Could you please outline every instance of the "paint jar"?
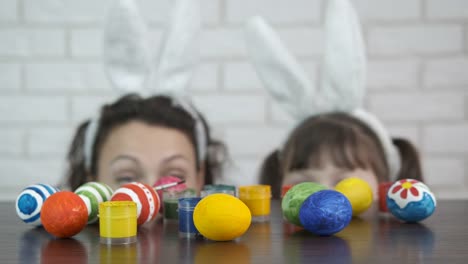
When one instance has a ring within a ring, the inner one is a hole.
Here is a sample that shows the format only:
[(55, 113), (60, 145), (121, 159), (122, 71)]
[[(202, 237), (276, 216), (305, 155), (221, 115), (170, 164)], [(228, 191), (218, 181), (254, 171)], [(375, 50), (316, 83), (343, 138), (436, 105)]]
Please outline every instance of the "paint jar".
[(294, 186), (292, 185), (283, 185), (281, 191), (281, 198), (285, 197), (284, 196), (289, 190), (290, 189)]
[(263, 222), (269, 220), (270, 212), (271, 193), (271, 189), (270, 185), (252, 185), (248, 186), (239, 186), (239, 199), (245, 203), (250, 210), (252, 217), (252, 222)]
[(182, 237), (191, 238), (200, 235), (194, 224), (193, 217), (193, 213), (195, 208), (198, 203), (202, 198), (198, 197), (192, 197), (188, 198), (180, 198), (178, 201), (178, 206), (179, 228), (179, 236)]
[(202, 197), (204, 197), (210, 194), (217, 193), (224, 193), (232, 195), (237, 197), (237, 192), (236, 187), (232, 185), (219, 184), (216, 184), (212, 185), (205, 185), (202, 191)]
[(178, 220), (178, 211), (177, 213), (178, 205), (179, 192), (169, 191), (164, 191), (163, 194), (163, 204), (164, 208), (163, 210), (164, 220)]
[(378, 185), (378, 196), (379, 212), (384, 213), (389, 213), (389, 211), (387, 205), (387, 194), (389, 189), (393, 184), (393, 182), (383, 182)]
[(99, 220), (100, 242), (106, 244), (127, 244), (137, 242), (137, 206), (135, 202), (131, 201), (107, 201), (99, 204)]
[(171, 220), (177, 221), (179, 216), (178, 211), (178, 202), (179, 198), (186, 198), (193, 197), (197, 196), (195, 190), (191, 189), (187, 189), (183, 191), (164, 191), (163, 194), (163, 204), (164, 208), (163, 210), (164, 220), (173, 221)]

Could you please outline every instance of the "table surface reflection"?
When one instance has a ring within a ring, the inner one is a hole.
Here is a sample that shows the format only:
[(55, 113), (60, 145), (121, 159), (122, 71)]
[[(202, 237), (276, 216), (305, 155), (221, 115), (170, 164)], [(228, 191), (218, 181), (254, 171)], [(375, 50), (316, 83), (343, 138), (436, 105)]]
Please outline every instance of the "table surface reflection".
[(179, 263), (378, 263), (468, 263), (468, 228), (466, 224), (468, 216), (468, 201), (440, 201), (433, 216), (419, 224), (402, 223), (391, 217), (378, 214), (374, 206), (362, 217), (353, 219), (349, 226), (339, 233), (329, 237), (319, 237), (285, 223), (282, 218), (279, 201), (272, 201), (272, 212), (270, 221), (263, 223), (253, 223), (243, 236), (234, 241), (224, 242), (214, 242), (201, 239), (183, 239), (178, 237), (178, 223), (157, 221), (138, 229), (138, 242), (130, 245), (109, 247), (99, 243), (99, 231), (97, 225), (86, 227), (81, 233), (70, 239), (54, 239), (41, 228), (34, 228), (21, 222), (16, 215), (13, 202), (0, 203), (1, 218), (0, 233), (0, 263)]

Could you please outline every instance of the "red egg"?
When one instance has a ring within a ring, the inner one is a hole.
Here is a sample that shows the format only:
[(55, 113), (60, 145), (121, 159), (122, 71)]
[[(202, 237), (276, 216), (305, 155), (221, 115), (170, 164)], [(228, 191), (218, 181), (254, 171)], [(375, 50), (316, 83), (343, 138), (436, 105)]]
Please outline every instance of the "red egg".
[(140, 225), (151, 221), (155, 219), (157, 215), (160, 208), (160, 201), (159, 196), (153, 188), (149, 185), (137, 182), (133, 182), (126, 184), (122, 185), (119, 189), (116, 190), (111, 198), (111, 201), (134, 201), (137, 205), (137, 213), (138, 217), (137, 224)]
[(46, 231), (59, 238), (64, 238), (71, 237), (77, 234), (87, 225), (88, 213), (86, 205), (82, 199), (75, 193), (68, 191), (61, 191), (52, 195), (44, 202), (41, 213), (41, 221)]

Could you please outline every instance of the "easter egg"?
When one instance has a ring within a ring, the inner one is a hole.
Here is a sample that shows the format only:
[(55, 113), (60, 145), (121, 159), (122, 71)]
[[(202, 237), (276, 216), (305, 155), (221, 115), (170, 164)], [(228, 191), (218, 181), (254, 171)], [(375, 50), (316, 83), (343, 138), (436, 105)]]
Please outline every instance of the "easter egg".
[(89, 182), (82, 185), (74, 191), (81, 197), (85, 203), (88, 209), (88, 224), (96, 222), (98, 218), (99, 203), (104, 202), (110, 200), (113, 190), (107, 185), (102, 183), (96, 182)]
[(119, 189), (116, 190), (111, 198), (111, 201), (132, 201), (136, 203), (137, 207), (137, 214), (138, 218), (137, 223), (139, 225), (149, 222), (156, 218), (156, 216), (160, 208), (160, 201), (159, 196), (153, 188), (146, 184), (135, 182), (122, 185)]
[(198, 231), (206, 238), (217, 241), (227, 241), (235, 239), (245, 233), (251, 224), (251, 214), (249, 209), (241, 200), (231, 195), (219, 193), (209, 195), (202, 199), (196, 206), (193, 213), (194, 224)]
[(88, 218), (88, 212), (85, 202), (76, 194), (69, 191), (61, 191), (51, 195), (43, 204), (41, 215), (41, 221), (46, 231), (59, 238), (65, 238), (73, 236), (77, 234), (86, 226)]
[(309, 182), (304, 182), (295, 185), (289, 189), (282, 199), (282, 203), (281, 205), (283, 214), (286, 219), (290, 222), (301, 227), (301, 223), (299, 217), (299, 212), (303, 202), (312, 194), (318, 191), (327, 189), (325, 186), (317, 183)]
[(394, 216), (403, 221), (408, 222), (418, 222), (423, 220), (432, 215), (435, 210), (436, 205), (436, 201), (435, 197), (428, 187), (422, 182), (412, 179), (404, 179), (396, 182), (391, 186), (387, 194), (387, 205), (388, 209)]
[(36, 185), (31, 185), (22, 190), (22, 191), (18, 196), (15, 202), (17, 216), (26, 223), (38, 226), (42, 225), (41, 224), (40, 216), (42, 207), (45, 200), (51, 195), (57, 192), (58, 189), (47, 184), (34, 184)]
[(317, 235), (327, 236), (338, 232), (348, 226), (352, 218), (352, 206), (348, 199), (342, 194), (333, 190), (322, 190), (310, 195), (303, 203), (300, 209), (299, 214), (300, 222), (305, 229)]
[(372, 188), (370, 186), (365, 180), (355, 177), (351, 177), (342, 180), (335, 186), (335, 190), (342, 193), (347, 197), (351, 204), (353, 212), (353, 216), (356, 216), (364, 212), (369, 209), (372, 204), (373, 200)]

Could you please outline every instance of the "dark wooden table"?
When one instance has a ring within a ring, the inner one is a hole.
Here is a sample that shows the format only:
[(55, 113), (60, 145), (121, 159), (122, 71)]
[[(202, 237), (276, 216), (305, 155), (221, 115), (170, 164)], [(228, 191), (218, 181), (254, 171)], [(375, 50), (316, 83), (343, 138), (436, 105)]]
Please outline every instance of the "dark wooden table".
[(138, 242), (127, 246), (106, 246), (99, 243), (99, 233), (97, 225), (87, 227), (78, 235), (70, 239), (54, 239), (41, 228), (34, 228), (21, 222), (16, 215), (13, 202), (0, 203), (1, 218), (0, 227), (0, 263), (184, 263), (370, 263), (468, 263), (468, 201), (440, 201), (433, 216), (419, 224), (408, 224), (399, 222), (391, 217), (378, 214), (374, 206), (363, 217), (353, 219), (350, 225), (338, 234), (328, 237), (319, 237), (293, 227), (283, 222), (279, 201), (273, 201), (271, 220), (265, 223), (253, 223), (245, 234), (235, 241), (225, 242), (214, 242), (201, 239), (179, 239), (177, 223), (169, 223), (155, 222), (138, 230)]

